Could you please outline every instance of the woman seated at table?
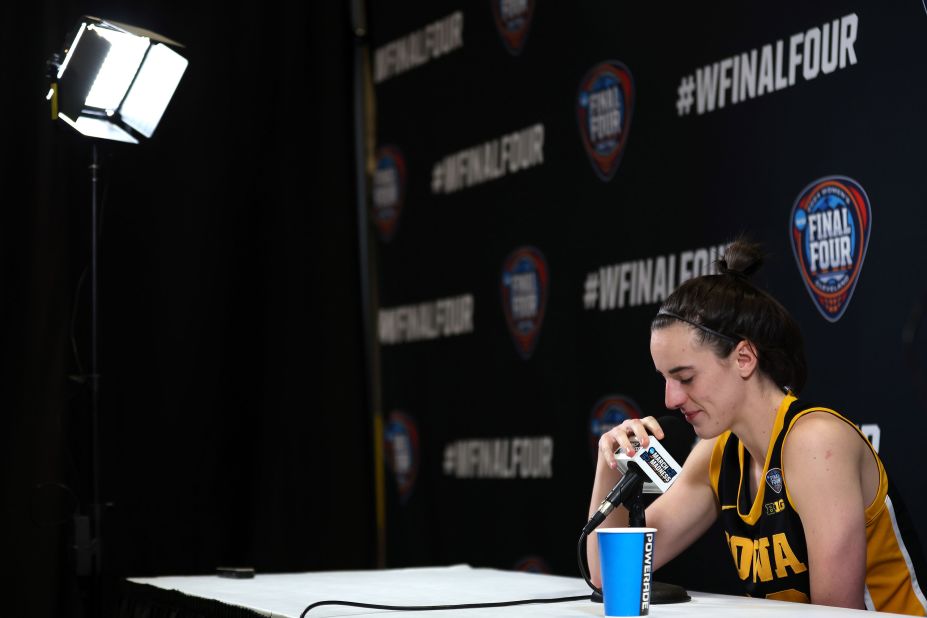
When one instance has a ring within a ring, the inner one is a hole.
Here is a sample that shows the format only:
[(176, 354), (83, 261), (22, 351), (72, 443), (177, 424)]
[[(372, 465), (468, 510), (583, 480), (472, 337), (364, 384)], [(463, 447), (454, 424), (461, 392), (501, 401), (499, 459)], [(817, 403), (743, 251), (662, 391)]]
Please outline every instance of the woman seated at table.
[[(920, 554), (915, 541), (906, 548), (894, 514), (886, 473), (876, 452), (854, 424), (829, 407), (810, 404), (796, 398), (806, 379), (806, 364), (799, 327), (781, 304), (747, 280), (762, 262), (758, 246), (736, 240), (719, 262), (719, 273), (686, 281), (667, 299), (652, 322), (650, 349), (656, 369), (665, 379), (665, 407), (680, 410), (700, 438), (674, 485), (646, 509), (647, 524), (658, 529), (654, 560), (657, 569), (698, 539), (718, 517), (740, 579), (751, 596), (925, 616), (927, 605), (908, 552)], [(664, 433), (654, 417), (627, 420), (601, 436), (590, 515), (620, 478), (614, 455), (619, 447), (634, 453), (630, 437), (636, 437), (644, 448), (648, 445), (648, 432), (661, 439)], [(588, 557), (594, 583), (600, 585), (597, 543), (589, 542)], [(603, 525), (627, 526), (627, 510), (614, 510)]]

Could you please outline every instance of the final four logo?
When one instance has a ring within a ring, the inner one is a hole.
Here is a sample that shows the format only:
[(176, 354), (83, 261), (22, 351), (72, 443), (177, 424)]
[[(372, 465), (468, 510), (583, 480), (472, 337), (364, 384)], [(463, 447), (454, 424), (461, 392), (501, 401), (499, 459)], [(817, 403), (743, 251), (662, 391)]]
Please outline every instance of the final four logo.
[(855, 289), (868, 247), (872, 217), (870, 202), (863, 188), (855, 180), (840, 176), (830, 176), (818, 180), (807, 186), (797, 198), (791, 214), (790, 232), (793, 252), (807, 290), (825, 319), (834, 323), (841, 318), (847, 307)]
[(508, 51), (513, 55), (520, 54), (525, 44), (532, 20), (535, 4), (534, 0), (491, 0), (493, 16), (498, 30)]
[(507, 323), (520, 356), (526, 360), (532, 355), (543, 320), (548, 292), (549, 282), (547, 264), (542, 254), (535, 247), (521, 247), (512, 252), (505, 260), (503, 265), (501, 287), (502, 301)]
[(407, 415), (397, 411), (393, 411), (389, 414), (384, 432), (385, 452), (387, 466), (393, 474), (397, 484), (400, 502), (404, 504), (411, 494), (416, 481), (419, 464), (419, 442), (417, 426), (413, 420)]
[(593, 457), (597, 457), (598, 441), (603, 434), (618, 425), (625, 420), (641, 418), (640, 409), (634, 401), (622, 395), (607, 395), (598, 400), (592, 410), (589, 426)]
[(394, 235), (405, 197), (405, 188), (406, 168), (404, 159), (400, 151), (394, 146), (383, 146), (376, 152), (376, 167), (373, 180), (373, 195), (374, 217), (382, 242), (388, 242)]
[(766, 477), (766, 482), (776, 494), (780, 494), (783, 488), (783, 481), (781, 469), (777, 468), (773, 468), (768, 471)]
[(628, 136), (634, 101), (634, 89), (632, 76), (625, 65), (616, 61), (606, 61), (592, 68), (581, 81), (577, 101), (577, 118), (583, 143), (595, 171), (601, 180), (609, 182), (618, 167)]

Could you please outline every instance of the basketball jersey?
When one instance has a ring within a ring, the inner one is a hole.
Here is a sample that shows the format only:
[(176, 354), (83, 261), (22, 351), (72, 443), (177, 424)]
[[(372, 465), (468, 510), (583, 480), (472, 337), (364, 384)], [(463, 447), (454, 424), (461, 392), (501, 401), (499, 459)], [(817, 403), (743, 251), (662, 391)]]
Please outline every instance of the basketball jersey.
[(782, 452), (784, 441), (796, 421), (808, 412), (829, 413), (852, 426), (869, 447), (878, 465), (879, 483), (877, 495), (865, 511), (867, 543), (867, 563), (865, 601), (868, 609), (922, 616), (927, 615), (927, 602), (919, 586), (916, 571), (923, 573), (923, 565), (916, 541), (906, 548), (900, 530), (907, 519), (897, 517), (883, 464), (870, 444), (856, 426), (832, 409), (805, 404), (789, 394), (780, 406), (773, 428), (762, 476), (763, 481), (754, 501), (750, 502), (749, 454), (735, 435), (728, 431), (718, 437), (712, 453), (709, 471), (711, 484), (720, 505), (720, 522), (738, 574), (749, 596), (810, 603), (810, 587), (807, 546), (800, 517), (789, 497), (787, 483), (782, 471)]

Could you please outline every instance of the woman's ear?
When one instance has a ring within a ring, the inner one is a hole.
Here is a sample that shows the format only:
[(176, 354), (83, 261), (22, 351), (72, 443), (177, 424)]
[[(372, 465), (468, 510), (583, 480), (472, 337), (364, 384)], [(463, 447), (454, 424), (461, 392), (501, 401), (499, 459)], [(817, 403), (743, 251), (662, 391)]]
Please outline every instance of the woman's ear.
[(758, 368), (758, 356), (755, 346), (748, 340), (744, 339), (739, 342), (734, 349), (735, 359), (740, 376), (744, 379), (749, 378)]

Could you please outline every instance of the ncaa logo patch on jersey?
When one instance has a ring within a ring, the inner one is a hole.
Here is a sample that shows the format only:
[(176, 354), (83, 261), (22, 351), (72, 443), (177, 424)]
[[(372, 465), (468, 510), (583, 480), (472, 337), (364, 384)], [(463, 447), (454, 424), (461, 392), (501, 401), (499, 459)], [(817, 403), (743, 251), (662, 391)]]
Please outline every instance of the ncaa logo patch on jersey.
[(404, 413), (398, 411), (394, 411), (389, 414), (384, 431), (385, 455), (387, 466), (395, 478), (401, 503), (405, 505), (414, 488), (419, 465), (419, 442), (417, 426), (413, 419)]
[(627, 397), (617, 394), (603, 397), (596, 402), (591, 412), (589, 424), (592, 457), (597, 458), (598, 450), (598, 442), (601, 436), (625, 420), (641, 418), (640, 409), (634, 401)]
[(504, 261), (501, 280), (501, 294), (506, 320), (520, 357), (526, 360), (532, 355), (543, 320), (548, 293), (549, 281), (547, 265), (543, 255), (535, 247), (521, 247), (512, 252)]
[(801, 192), (793, 207), (790, 220), (790, 234), (793, 253), (807, 290), (822, 316), (830, 322), (837, 322), (844, 313), (856, 287), (869, 243), (872, 215), (869, 199), (862, 187), (855, 180), (840, 176), (829, 176), (811, 183)]
[(373, 216), (382, 242), (388, 242), (394, 236), (405, 198), (406, 166), (401, 150), (393, 146), (383, 146), (376, 151), (376, 167), (374, 173), (372, 194), (373, 198)]
[(524, 47), (530, 28), (534, 11), (535, 0), (491, 0), (492, 11), (497, 29), (507, 50), (513, 55), (519, 55)]
[(634, 101), (634, 88), (631, 74), (625, 65), (616, 61), (606, 61), (592, 68), (582, 79), (577, 98), (577, 119), (583, 144), (594, 170), (600, 179), (607, 182), (612, 178), (618, 166), (627, 141)]
[(781, 469), (777, 468), (773, 468), (768, 471), (766, 475), (766, 481), (770, 488), (777, 494), (781, 493), (783, 486), (783, 481)]

